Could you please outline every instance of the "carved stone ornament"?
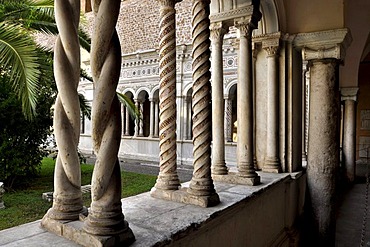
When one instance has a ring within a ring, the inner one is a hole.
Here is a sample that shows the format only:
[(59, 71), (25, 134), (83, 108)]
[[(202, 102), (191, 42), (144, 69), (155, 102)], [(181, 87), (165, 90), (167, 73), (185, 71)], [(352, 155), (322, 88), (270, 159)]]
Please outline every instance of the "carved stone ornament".
[(227, 32), (227, 30), (223, 24), (222, 22), (215, 22), (210, 24), (210, 38), (212, 41), (213, 42), (220, 42), (222, 41), (224, 36)]
[(323, 59), (328, 58), (332, 58), (340, 60), (344, 59), (346, 50), (352, 41), (352, 37), (348, 29), (334, 29), (336, 30), (320, 31), (322, 32), (303, 33), (297, 34), (294, 40), (294, 45), (297, 47), (302, 48), (302, 55), (304, 60)]
[(341, 88), (341, 100), (343, 101), (347, 100), (351, 100), (356, 101), (357, 99), (358, 88), (357, 87), (354, 87), (350, 88)]

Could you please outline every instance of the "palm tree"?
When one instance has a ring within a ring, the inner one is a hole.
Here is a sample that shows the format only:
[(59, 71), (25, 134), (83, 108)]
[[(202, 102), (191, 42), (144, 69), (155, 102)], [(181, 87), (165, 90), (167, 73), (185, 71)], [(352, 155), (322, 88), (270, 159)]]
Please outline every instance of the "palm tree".
[[(55, 22), (54, 13), (54, 0), (0, 0), (0, 74), (8, 74), (14, 90), (22, 102), (22, 108), (25, 115), (30, 120), (35, 114), (39, 86), (38, 82), (43, 69), (52, 69), (49, 64), (43, 62), (47, 60), (45, 57), (45, 51), (52, 52), (47, 47), (43, 47), (35, 42), (35, 36), (40, 33), (58, 35), (58, 30)], [(90, 40), (85, 32), (80, 31), (80, 43), (82, 47), (89, 51), (90, 49)]]
[[(48, 59), (44, 56), (49, 52), (53, 52), (49, 48), (41, 46), (35, 42), (35, 36), (41, 33), (46, 34), (57, 35), (58, 31), (54, 16), (54, 0), (0, 0), (0, 76), (5, 73), (9, 76), (12, 83), (13, 89), (18, 95), (22, 103), (22, 109), (26, 118), (31, 119), (35, 114), (39, 84), (38, 84), (41, 72), (45, 69), (48, 70), (52, 69), (49, 64), (44, 64)], [(117, 93), (118, 97), (122, 104), (126, 106), (133, 118), (139, 118), (140, 114), (131, 100), (124, 95)], [(89, 52), (90, 50), (90, 39), (87, 33), (80, 28), (79, 33), (80, 46)], [(80, 95), (80, 104), (82, 114), (90, 119), (90, 108), (83, 96), (84, 95)], [(81, 76), (93, 81), (84, 71), (81, 71)]]

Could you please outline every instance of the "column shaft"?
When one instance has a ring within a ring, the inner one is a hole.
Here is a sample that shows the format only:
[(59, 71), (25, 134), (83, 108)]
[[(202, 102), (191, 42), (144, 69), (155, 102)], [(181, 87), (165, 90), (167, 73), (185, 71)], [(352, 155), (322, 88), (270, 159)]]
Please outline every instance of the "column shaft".
[(139, 104), (140, 119), (139, 122), (139, 136), (144, 136), (144, 125), (143, 127), (144, 120), (143, 122), (144, 116), (144, 101), (141, 101)]
[[(140, 120), (138, 117), (136, 120), (135, 118), (135, 124), (134, 135), (135, 137), (139, 136), (139, 132)], [(135, 104), (136, 108), (140, 111), (140, 104), (138, 100), (135, 100)]]
[(253, 160), (253, 89), (252, 54), (251, 40), (252, 28), (252, 24), (246, 23), (240, 23), (235, 26), (238, 28), (240, 40), (239, 49), (238, 79), (237, 100), (238, 107), (237, 108), (237, 158), (239, 175), (245, 177), (252, 178), (256, 178), (256, 183), (259, 183), (259, 177), (255, 171)]
[(223, 97), (224, 93), (223, 86), (223, 63), (222, 48), (224, 33), (226, 33), (226, 30), (222, 28), (222, 23), (213, 23), (210, 28), (211, 28), (212, 56), (212, 68), (212, 114), (212, 141), (213, 139), (212, 148), (212, 173), (221, 175), (223, 174), (227, 174), (227, 168), (225, 164), (225, 152), (224, 117), (224, 101)]
[(344, 107), (344, 118), (343, 141), (343, 156), (342, 160), (344, 165), (345, 173), (346, 179), (347, 177), (348, 182), (354, 182), (355, 178), (356, 168), (356, 162), (355, 164), (356, 154), (356, 101), (348, 99), (344, 101), (345, 106)]
[(129, 111), (127, 107), (125, 107), (125, 112), (126, 116), (125, 121), (126, 121), (125, 128), (125, 135), (128, 136), (130, 135), (130, 116)]
[(225, 99), (225, 124), (224, 124), (226, 136), (225, 139), (228, 142), (232, 142), (232, 100), (229, 95), (229, 97)]
[(154, 135), (154, 121), (155, 107), (155, 103), (152, 98), (152, 100), (150, 102), (150, 130), (149, 137), (153, 137)]
[(190, 139), (189, 135), (189, 131), (188, 128), (189, 130), (188, 124), (189, 126), (189, 117), (188, 113), (189, 111), (188, 102), (188, 98), (186, 95), (184, 98), (184, 139), (186, 140)]
[(192, 108), (194, 113), (193, 120), (193, 154), (194, 158), (193, 165), (194, 169), (193, 174), (188, 190), (188, 194), (199, 197), (203, 197), (207, 202), (207, 206), (211, 206), (219, 203), (219, 197), (215, 190), (211, 174), (211, 123), (212, 117), (211, 96), (210, 69), (210, 38), (210, 30), (209, 28), (210, 22), (209, 18), (210, 10), (209, 6), (210, 0), (193, 0), (192, 11), (192, 31), (193, 45), (192, 56), (193, 60), (192, 67), (193, 89), (193, 95)]
[(276, 173), (281, 172), (281, 169), (279, 157), (279, 143), (278, 120), (279, 120), (278, 115), (279, 104), (278, 99), (278, 65), (277, 61), (278, 57), (278, 46), (268, 46), (263, 48), (268, 52), (267, 61), (267, 73), (268, 77), (267, 82), (267, 121), (266, 156), (263, 171), (268, 172), (274, 172)]
[(176, 23), (175, 0), (160, 0), (160, 32), (159, 36), (160, 40), (160, 49), (159, 53), (160, 59), (160, 65), (159, 63), (160, 73), (159, 102), (160, 112), (160, 134), (159, 132), (160, 141), (159, 145), (160, 149), (160, 170), (155, 187), (156, 189), (165, 190), (177, 190), (180, 186), (180, 182), (177, 173), (177, 166), (176, 162), (177, 158), (176, 149), (177, 149), (176, 136)]
[(335, 196), (337, 175), (339, 164), (339, 104), (338, 85), (336, 76), (337, 72), (337, 59), (324, 59), (322, 60), (313, 60), (311, 68), (310, 112), (309, 122), (310, 126), (308, 145), (307, 187), (312, 205), (313, 225), (314, 223), (318, 242), (321, 246), (333, 246), (335, 237)]
[(154, 129), (154, 137), (158, 137), (159, 135), (159, 110), (158, 101), (155, 101), (155, 114)]

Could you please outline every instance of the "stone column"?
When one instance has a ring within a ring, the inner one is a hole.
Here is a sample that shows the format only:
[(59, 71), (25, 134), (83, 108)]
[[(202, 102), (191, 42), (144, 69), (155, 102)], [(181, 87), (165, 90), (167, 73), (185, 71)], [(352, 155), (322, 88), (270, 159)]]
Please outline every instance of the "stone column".
[(307, 105), (306, 103), (308, 99), (308, 95), (306, 86), (307, 82), (307, 76), (306, 76), (309, 72), (307, 64), (307, 61), (303, 61), (302, 81), (302, 164), (303, 162), (305, 163), (307, 162), (306, 143), (306, 134), (307, 128), (306, 130), (307, 121), (306, 117), (308, 109), (307, 110)]
[[(118, 155), (121, 139), (121, 127), (120, 104), (116, 92), (120, 75), (121, 63), (121, 50), (119, 38), (115, 28), (118, 18), (121, 0), (102, 0), (96, 1), (93, 7), (95, 25), (91, 46), (91, 67), (95, 90), (92, 109), (92, 121), (93, 129), (92, 138), (96, 157), (96, 161), (92, 178), (92, 184), (91, 193), (92, 201), (88, 216), (84, 222), (84, 230), (88, 233), (94, 236), (112, 236), (103, 240), (113, 246), (117, 246), (128, 245), (135, 240), (134, 236), (122, 212), (121, 199), (121, 176)], [(91, 241), (88, 242), (83, 245), (90, 245)]]
[(176, 32), (175, 3), (178, 1), (172, 0), (157, 0), (160, 4), (160, 32), (159, 36), (160, 40), (160, 49), (159, 53), (160, 59), (160, 82), (159, 95), (160, 117), (160, 165), (160, 170), (152, 195), (154, 195), (156, 190), (177, 190), (180, 186), (180, 182), (177, 174), (176, 135)]
[(126, 123), (125, 124), (125, 135), (128, 136), (130, 135), (130, 116), (129, 111), (127, 107), (125, 107), (125, 117), (126, 115), (125, 119)]
[[(135, 120), (135, 124), (134, 135), (135, 137), (139, 136), (140, 120), (140, 118), (136, 118)], [(140, 110), (140, 104), (138, 99), (134, 99), (136, 108), (138, 109), (139, 112)]]
[(187, 96), (187, 132), (188, 140), (191, 140), (192, 138), (192, 99), (190, 95), (188, 98)]
[(356, 156), (356, 104), (357, 94), (358, 88), (341, 88), (341, 98), (342, 102), (344, 101), (343, 136), (343, 144), (342, 161), (344, 166), (345, 174), (346, 178), (348, 182), (353, 183), (355, 179), (356, 169), (356, 162), (355, 164)]
[(155, 113), (154, 129), (154, 137), (158, 137), (159, 135), (159, 112), (158, 99), (156, 99), (155, 102), (155, 111), (154, 115)]
[(238, 68), (238, 79), (237, 102), (238, 105), (237, 110), (237, 159), (239, 175), (240, 176), (250, 179), (253, 186), (260, 182), (260, 178), (255, 171), (253, 160), (253, 86), (252, 53), (251, 40), (252, 30), (257, 26), (246, 19), (240, 19), (235, 21), (235, 25), (238, 30), (239, 45)]
[(155, 103), (153, 98), (149, 99), (150, 101), (150, 130), (149, 137), (154, 137), (154, 121), (155, 115), (154, 117), (155, 111)]
[(144, 128), (143, 123), (144, 123), (143, 121), (144, 117), (143, 113), (144, 109), (144, 101), (140, 101), (139, 104), (139, 111), (140, 115), (139, 124), (139, 136), (142, 137), (144, 136)]
[(184, 138), (185, 140), (189, 140), (190, 139), (189, 130), (189, 108), (188, 97), (186, 96), (184, 96)]
[(212, 23), (210, 27), (211, 32), (210, 36), (212, 44), (212, 65), (211, 67), (212, 71), (211, 76), (212, 74), (212, 141), (213, 139), (212, 148), (212, 173), (222, 175), (228, 172), (225, 162), (225, 149), (224, 126), (224, 101), (223, 97), (224, 93), (223, 86), (223, 59), (222, 52), (223, 38), (226, 31), (221, 22)]
[(233, 138), (232, 140), (232, 100), (230, 97), (230, 96), (225, 98), (225, 124), (224, 124), (226, 136), (225, 134), (225, 140), (228, 142), (232, 142)]
[(308, 153), (307, 180), (307, 190), (310, 204), (308, 208), (311, 210), (312, 228), (308, 230), (314, 235), (309, 238), (312, 246), (335, 246), (336, 191), (336, 187), (339, 168), (339, 122), (340, 115), (339, 102), (338, 68), (339, 62), (343, 59), (345, 50), (348, 46), (351, 40), (349, 33), (347, 29), (339, 29), (320, 32), (297, 35), (295, 41), (296, 47), (303, 47), (302, 52), (303, 60), (308, 60), (311, 72), (310, 101), (310, 107)]
[(219, 197), (215, 190), (211, 174), (211, 125), (212, 119), (210, 71), (210, 28), (209, 30), (210, 22), (209, 18), (210, 10), (210, 0), (193, 0), (192, 7), (192, 36), (193, 44), (192, 56), (193, 60), (192, 65), (193, 91), (193, 95), (192, 108), (194, 113), (193, 118), (193, 155), (194, 159), (193, 164), (194, 169), (192, 178), (187, 193), (196, 197), (195, 201), (203, 201), (203, 206), (212, 206), (219, 203)]
[(267, 123), (266, 130), (267, 128), (266, 145), (266, 156), (263, 168), (262, 170), (265, 172), (270, 172), (277, 173), (281, 172), (281, 169), (279, 157), (279, 133), (278, 129), (279, 115), (278, 82), (278, 64), (279, 38), (273, 38), (271, 39), (265, 40), (261, 43), (263, 48), (267, 53), (267, 119)]
[(77, 91), (80, 75), (80, 49), (77, 28), (79, 24), (80, 8), (80, 1), (60, 1), (55, 1), (55, 17), (59, 32), (54, 49), (54, 72), (58, 93), (55, 104), (54, 117), (54, 130), (56, 142), (59, 152), (56, 160), (53, 201), (53, 206), (47, 213), (43, 219), (41, 224), (49, 230), (55, 229), (51, 220), (78, 220), (80, 214), (83, 210), (81, 188), (81, 175), (79, 158), (77, 152), (77, 146), (79, 141), (80, 129), (80, 116), (79, 99)]

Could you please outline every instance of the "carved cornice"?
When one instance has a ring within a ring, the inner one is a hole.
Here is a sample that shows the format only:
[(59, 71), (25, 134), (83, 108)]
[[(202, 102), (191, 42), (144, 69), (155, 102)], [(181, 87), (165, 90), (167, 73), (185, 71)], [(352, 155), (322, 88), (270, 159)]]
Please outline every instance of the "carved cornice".
[(225, 29), (223, 23), (221, 22), (215, 22), (210, 24), (210, 38), (212, 42), (220, 42), (222, 41), (225, 34), (227, 33), (227, 29)]
[(360, 88), (354, 87), (352, 88), (341, 88), (341, 100), (343, 101), (347, 100), (351, 100), (355, 101), (357, 100), (357, 96), (358, 90)]
[(332, 58), (340, 60), (343, 60), (345, 56), (345, 52), (352, 40), (351, 34), (348, 29), (338, 29), (334, 30), (330, 30), (320, 32), (304, 33), (297, 34), (293, 42), (295, 46), (302, 49), (302, 55), (304, 60), (323, 59), (328, 58)]
[(235, 9), (228, 11), (210, 15), (210, 21), (213, 22), (218, 22), (222, 21), (227, 20), (238, 18), (245, 16), (251, 16), (253, 13), (254, 7), (255, 6), (251, 5), (244, 8)]

